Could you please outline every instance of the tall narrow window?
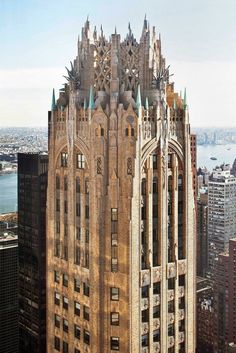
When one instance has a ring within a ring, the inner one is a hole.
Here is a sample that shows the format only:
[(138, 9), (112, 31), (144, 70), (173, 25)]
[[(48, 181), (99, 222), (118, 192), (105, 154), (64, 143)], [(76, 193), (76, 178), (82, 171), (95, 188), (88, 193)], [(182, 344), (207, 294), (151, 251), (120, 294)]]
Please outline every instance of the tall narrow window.
[(57, 174), (56, 179), (56, 189), (59, 190), (60, 188), (60, 178)]
[(82, 154), (77, 154), (77, 168), (80, 169), (84, 169), (85, 167), (85, 156)]
[(111, 350), (114, 350), (119, 351), (119, 338), (117, 337), (111, 337), (110, 340), (110, 346)]
[(68, 163), (68, 154), (66, 152), (62, 152), (61, 155), (61, 166), (63, 167), (67, 167)]

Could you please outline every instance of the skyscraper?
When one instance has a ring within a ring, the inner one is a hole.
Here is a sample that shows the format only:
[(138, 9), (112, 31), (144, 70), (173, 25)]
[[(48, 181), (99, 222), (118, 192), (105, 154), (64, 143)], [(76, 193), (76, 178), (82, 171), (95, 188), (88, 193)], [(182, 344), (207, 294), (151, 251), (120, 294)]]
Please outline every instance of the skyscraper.
[(19, 247), (19, 339), (19, 353), (46, 353), (46, 253), (46, 203), (48, 156), (45, 154), (30, 154), (18, 153), (18, 225)]
[(217, 258), (219, 253), (223, 252), (228, 250), (229, 240), (236, 236), (236, 177), (230, 174), (230, 165), (222, 165), (222, 166), (215, 168), (208, 185), (208, 238), (209, 244), (208, 251), (209, 273), (212, 278), (214, 270), (215, 259)]
[(194, 202), (190, 144), (190, 130), (186, 92), (183, 99), (174, 90), (174, 84), (169, 81), (170, 75), (161, 52), (161, 39), (156, 37), (155, 27), (151, 31), (145, 18), (140, 41), (136, 40), (130, 27), (124, 41), (116, 31), (108, 40), (102, 31), (91, 31), (89, 21), (85, 23), (78, 45), (78, 53), (68, 72), (67, 83), (56, 101), (53, 91), (52, 108), (49, 114), (49, 163), (47, 225), (47, 340), (48, 352), (79, 353), (105, 353), (119, 351), (123, 353), (172, 352), (195, 353), (195, 265)]
[(214, 275), (215, 280), (214, 291), (215, 296), (216, 308), (215, 323), (214, 352), (221, 353), (227, 352), (228, 344), (232, 342), (236, 342), (236, 271), (236, 239), (230, 239), (229, 242), (228, 251), (220, 254), (216, 263)]
[(18, 278), (18, 240), (17, 235), (8, 231), (0, 232), (0, 353), (18, 353)]

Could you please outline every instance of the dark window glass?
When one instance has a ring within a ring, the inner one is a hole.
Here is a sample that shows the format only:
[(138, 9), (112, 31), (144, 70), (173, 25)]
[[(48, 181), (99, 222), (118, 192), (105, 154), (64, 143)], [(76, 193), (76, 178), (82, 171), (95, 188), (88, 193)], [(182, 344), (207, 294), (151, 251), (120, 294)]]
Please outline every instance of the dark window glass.
[(119, 338), (117, 337), (111, 337), (110, 340), (110, 346), (111, 350), (115, 350), (118, 351), (119, 349)]
[(115, 287), (111, 287), (110, 290), (110, 299), (114, 301), (118, 301), (119, 299), (119, 288)]

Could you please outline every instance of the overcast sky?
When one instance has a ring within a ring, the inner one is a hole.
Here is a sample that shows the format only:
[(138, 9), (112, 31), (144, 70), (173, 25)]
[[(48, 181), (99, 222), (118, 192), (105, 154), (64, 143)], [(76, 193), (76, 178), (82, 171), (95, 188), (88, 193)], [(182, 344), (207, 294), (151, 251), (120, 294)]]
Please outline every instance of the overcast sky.
[(51, 94), (53, 87), (58, 91), (64, 81), (65, 68), (76, 55), (77, 38), (88, 14), (91, 24), (99, 28), (102, 23), (105, 34), (109, 35), (114, 31), (115, 25), (123, 38), (126, 33), (129, 20), (137, 40), (140, 36), (145, 12), (151, 27), (155, 25), (162, 38), (162, 51), (174, 75), (175, 87), (177, 91), (187, 88), (188, 100), (191, 126), (236, 126), (235, 119), (236, 91), (236, 0), (147, 0), (143, 1), (125, 0), (16, 0), (0, 0), (0, 126), (47, 126), (47, 112), (50, 108), (51, 100)]

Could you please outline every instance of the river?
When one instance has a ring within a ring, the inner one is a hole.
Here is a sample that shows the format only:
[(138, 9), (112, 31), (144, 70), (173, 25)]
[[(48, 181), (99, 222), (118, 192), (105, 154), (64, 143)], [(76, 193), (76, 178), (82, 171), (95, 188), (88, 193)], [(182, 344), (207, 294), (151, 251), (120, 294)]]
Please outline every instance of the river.
[(4, 213), (13, 212), (17, 211), (17, 174), (13, 173), (11, 174), (0, 175), (0, 214)]
[[(210, 171), (217, 165), (224, 163), (228, 163), (232, 165), (236, 156), (236, 144), (232, 144), (228, 145), (203, 145), (197, 147), (197, 155), (198, 167), (202, 167), (206, 166)], [(17, 174), (8, 174), (0, 176), (0, 214), (3, 213), (13, 212), (17, 211)], [(210, 160), (211, 156), (217, 158), (217, 160)]]

